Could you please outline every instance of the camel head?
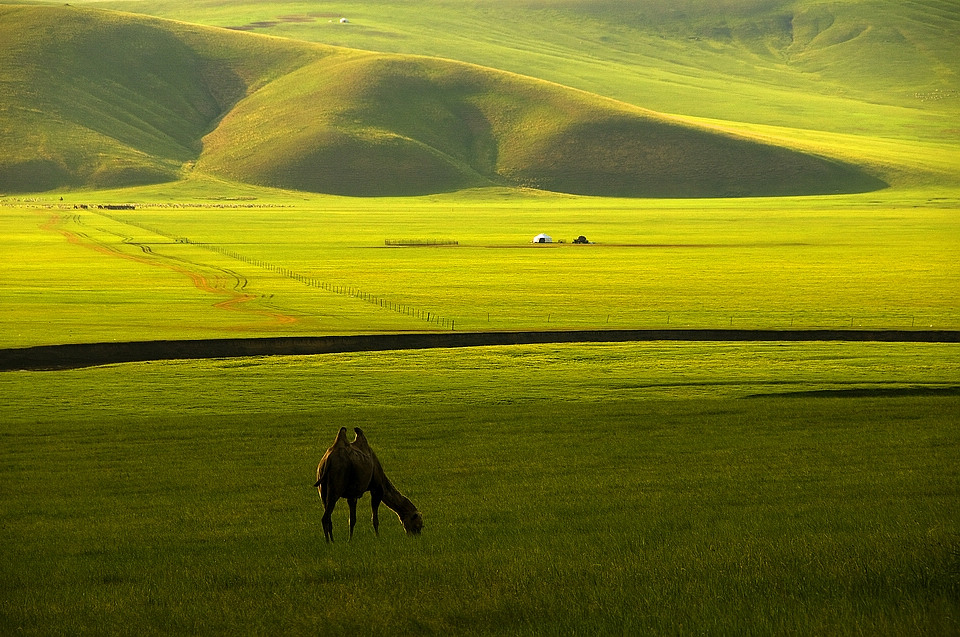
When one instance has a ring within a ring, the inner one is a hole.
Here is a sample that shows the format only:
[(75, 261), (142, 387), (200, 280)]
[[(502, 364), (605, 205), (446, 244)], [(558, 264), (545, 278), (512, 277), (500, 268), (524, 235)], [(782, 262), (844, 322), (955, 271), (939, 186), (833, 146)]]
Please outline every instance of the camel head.
[(423, 519), (421, 513), (415, 509), (411, 514), (406, 517), (401, 519), (402, 524), (408, 535), (418, 535), (421, 533), (423, 526)]

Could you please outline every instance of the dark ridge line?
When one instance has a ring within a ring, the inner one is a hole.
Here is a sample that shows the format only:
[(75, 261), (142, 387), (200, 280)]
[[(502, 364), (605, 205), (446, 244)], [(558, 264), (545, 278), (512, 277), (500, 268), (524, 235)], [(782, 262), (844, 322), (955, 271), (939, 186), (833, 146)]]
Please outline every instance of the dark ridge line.
[(799, 330), (679, 329), (644, 329), (638, 330), (608, 330), (457, 332), (250, 338), (235, 338), (192, 340), (169, 340), (48, 345), (0, 350), (0, 371), (31, 370), (60, 370), (132, 362), (270, 356), (308, 355), (376, 351), (537, 344), (677, 341), (702, 342), (811, 342), (815, 341), (925, 343), (960, 343), (960, 330), (841, 330), (821, 329)]
[(868, 387), (837, 389), (813, 390), (805, 390), (786, 392), (758, 393), (748, 395), (743, 397), (748, 399), (757, 398), (879, 398), (960, 396), (960, 386), (952, 385), (944, 386), (921, 386), (888, 388), (882, 387)]

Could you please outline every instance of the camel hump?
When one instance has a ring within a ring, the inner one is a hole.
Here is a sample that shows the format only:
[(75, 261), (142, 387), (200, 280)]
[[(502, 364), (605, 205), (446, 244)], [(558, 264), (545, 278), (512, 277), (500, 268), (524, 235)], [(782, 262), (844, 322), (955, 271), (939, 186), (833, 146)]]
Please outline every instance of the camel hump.
[(359, 445), (363, 448), (369, 448), (369, 444), (363, 431), (359, 427), (355, 427), (354, 430), (356, 436), (353, 444)]
[(338, 432), (337, 436), (332, 447), (343, 446), (350, 444), (347, 438), (347, 432), (346, 427), (341, 427)]

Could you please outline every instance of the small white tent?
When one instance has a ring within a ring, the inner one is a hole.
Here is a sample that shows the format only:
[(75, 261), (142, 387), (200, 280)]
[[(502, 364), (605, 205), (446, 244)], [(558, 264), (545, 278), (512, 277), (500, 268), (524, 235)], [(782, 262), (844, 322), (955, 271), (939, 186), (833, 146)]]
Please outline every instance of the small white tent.
[(553, 241), (552, 237), (544, 233), (540, 233), (533, 238), (533, 243), (552, 243)]

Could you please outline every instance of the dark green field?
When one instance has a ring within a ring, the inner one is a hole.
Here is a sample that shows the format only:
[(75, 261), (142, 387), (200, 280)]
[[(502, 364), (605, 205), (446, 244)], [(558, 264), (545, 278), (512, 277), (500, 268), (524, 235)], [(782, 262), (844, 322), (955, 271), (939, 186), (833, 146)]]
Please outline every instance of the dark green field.
[[(949, 634), (957, 629), (960, 575), (958, 386), (947, 383), (924, 391), (883, 389), (924, 378), (922, 360), (938, 360), (945, 378), (957, 379), (956, 352), (924, 346), (799, 346), (758, 348), (707, 345), (490, 348), (452, 355), (435, 352), (119, 366), (72, 372), (4, 374), (0, 379), (8, 410), (3, 433), (3, 588), (0, 619), (5, 633), (99, 632), (180, 633), (556, 633)], [(324, 545), (319, 523), (322, 507), (312, 484), (315, 465), (340, 426), (363, 426), (394, 483), (422, 509), (426, 525), (421, 538), (406, 537), (394, 515), (381, 516), (381, 538), (374, 539), (364, 498), (354, 540), (348, 544), (345, 505), (334, 514), (335, 544)], [(865, 389), (828, 398), (795, 392), (826, 386)], [(791, 358), (793, 375), (769, 384), (766, 373)], [(883, 370), (906, 347), (899, 374)]]

